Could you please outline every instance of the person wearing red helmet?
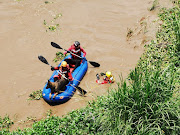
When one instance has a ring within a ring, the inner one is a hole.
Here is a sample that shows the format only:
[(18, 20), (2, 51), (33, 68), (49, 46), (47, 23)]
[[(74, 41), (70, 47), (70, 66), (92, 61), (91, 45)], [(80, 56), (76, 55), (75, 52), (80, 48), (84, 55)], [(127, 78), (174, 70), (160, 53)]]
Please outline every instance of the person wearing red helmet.
[[(64, 55), (66, 55), (69, 51), (73, 53), (70, 54), (72, 55), (72, 59), (65, 59), (65, 60), (68, 64), (72, 64), (75, 65), (75, 66), (72, 72), (79, 66), (80, 66), (81, 60), (83, 59), (79, 58), (81, 57), (81, 52), (83, 53), (83, 57), (87, 56), (86, 55), (86, 53), (84, 49), (80, 46), (80, 42), (79, 41), (75, 41), (73, 45), (70, 46), (70, 49), (69, 47), (65, 53), (64, 51)], [(79, 55), (80, 57), (78, 57)]]
[(51, 67), (51, 68), (52, 71), (56, 70), (60, 70), (59, 71), (58, 75), (56, 75), (52, 78), (54, 78), (54, 81), (56, 81), (62, 78), (61, 77), (63, 74), (65, 76), (65, 80), (67, 77), (68, 81), (68, 82), (73, 80), (72, 74), (71, 74), (69, 66), (66, 61), (64, 61), (62, 62), (60, 67)]

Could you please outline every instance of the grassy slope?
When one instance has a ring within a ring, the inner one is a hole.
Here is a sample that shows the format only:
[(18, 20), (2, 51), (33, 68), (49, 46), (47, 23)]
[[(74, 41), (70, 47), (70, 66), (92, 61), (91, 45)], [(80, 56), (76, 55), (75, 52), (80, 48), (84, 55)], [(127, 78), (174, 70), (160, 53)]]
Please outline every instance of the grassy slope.
[(179, 97), (180, 71), (179, 65), (180, 57), (180, 20), (179, 22), (180, 14), (180, 1), (178, 0), (176, 6), (171, 9), (163, 9), (160, 11), (159, 18), (163, 23), (157, 33), (156, 39), (152, 41), (149, 45), (145, 46), (146, 51), (145, 52), (140, 59), (136, 67), (129, 75), (127, 80), (129, 85), (128, 86), (126, 81), (121, 81), (118, 85), (118, 89), (111, 90), (107, 96), (100, 96), (97, 100), (90, 103), (87, 107), (77, 110), (71, 112), (63, 118), (55, 116), (48, 117), (45, 119), (34, 123), (32, 128), (27, 128), (23, 130), (18, 130), (10, 133), (8, 130), (4, 130), (0, 131), (0, 134), (38, 134), (46, 135), (63, 133), (64, 134), (139, 134), (145, 135), (146, 134), (178, 134), (180, 131), (179, 113), (180, 111), (179, 107), (180, 103)]

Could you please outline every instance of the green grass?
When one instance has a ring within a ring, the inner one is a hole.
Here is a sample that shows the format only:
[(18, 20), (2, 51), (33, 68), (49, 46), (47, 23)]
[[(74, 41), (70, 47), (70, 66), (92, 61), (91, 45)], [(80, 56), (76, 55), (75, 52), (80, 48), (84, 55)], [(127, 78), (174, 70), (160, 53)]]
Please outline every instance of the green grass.
[[(59, 30), (59, 24), (56, 24), (48, 25), (45, 19), (44, 22), (44, 26), (50, 31), (55, 32), (58, 28)], [(46, 31), (47, 33), (47, 30)]]
[(48, 4), (52, 3), (54, 2), (46, 1), (43, 3)]
[(42, 97), (42, 90), (36, 90), (38, 91), (34, 91), (29, 95), (29, 99), (27, 100), (40, 100)]
[(10, 131), (8, 130), (11, 126), (12, 125), (15, 123), (11, 120), (10, 119), (8, 115), (7, 115), (3, 118), (0, 117), (0, 134), (8, 133)]
[[(59, 25), (57, 22), (55, 25), (55, 22), (58, 18), (62, 16), (62, 14), (60, 13), (56, 15), (51, 22), (51, 24), (47, 23), (47, 22), (45, 19), (43, 23), (46, 28), (46, 33), (49, 29), (49, 31), (54, 32), (60, 29), (59, 26)], [(46, 1), (45, 3), (47, 4), (50, 3)]]
[(150, 11), (155, 10), (155, 9), (159, 3), (158, 0), (154, 0), (152, 6), (149, 10)]
[(151, 41), (151, 43), (145, 46), (145, 51), (134, 70), (131, 71), (127, 79), (123, 80), (120, 76), (120, 82), (117, 83), (118, 87), (117, 89), (110, 89), (107, 96), (99, 96), (96, 101), (89, 102), (89, 104), (85, 107), (71, 112), (62, 118), (57, 116), (50, 116), (39, 121), (34, 122), (32, 128), (27, 128), (20, 130), (9, 132), (6, 130), (0, 131), (0, 134), (12, 134), (10, 135), (19, 134), (36, 134), (41, 135), (58, 134), (69, 135), (73, 134), (84, 135), (90, 134), (103, 135), (101, 134), (110, 135), (112, 134), (117, 135), (129, 135), (133, 134), (140, 135), (177, 135), (180, 131), (180, 123), (179, 119), (180, 109), (180, 95), (179, 97), (180, 71), (179, 65), (180, 57), (179, 48), (180, 38), (179, 31), (180, 27), (179, 23), (180, 10), (179, 3), (177, 3), (174, 8), (168, 9), (163, 8), (159, 14), (159, 19), (163, 22), (158, 31), (155, 40)]
[(57, 51), (56, 56), (53, 60), (55, 62), (57, 62), (62, 60), (66, 57), (65, 56), (62, 52), (58, 52)]

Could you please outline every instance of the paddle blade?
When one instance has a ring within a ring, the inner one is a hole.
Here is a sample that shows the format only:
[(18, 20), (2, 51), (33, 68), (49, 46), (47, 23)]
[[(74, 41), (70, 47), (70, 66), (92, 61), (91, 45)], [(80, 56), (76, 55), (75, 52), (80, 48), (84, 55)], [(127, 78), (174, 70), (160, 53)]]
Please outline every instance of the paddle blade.
[(91, 61), (89, 61), (90, 64), (95, 67), (99, 67), (101, 65), (99, 63)]
[(53, 42), (51, 42), (51, 45), (56, 48), (60, 49), (64, 49), (62, 48), (57, 44)]
[(42, 55), (38, 56), (38, 59), (42, 62), (49, 65), (48, 61), (42, 56), (40, 56)]
[(76, 87), (80, 93), (84, 96), (87, 92), (80, 87), (76, 86), (78, 87)]

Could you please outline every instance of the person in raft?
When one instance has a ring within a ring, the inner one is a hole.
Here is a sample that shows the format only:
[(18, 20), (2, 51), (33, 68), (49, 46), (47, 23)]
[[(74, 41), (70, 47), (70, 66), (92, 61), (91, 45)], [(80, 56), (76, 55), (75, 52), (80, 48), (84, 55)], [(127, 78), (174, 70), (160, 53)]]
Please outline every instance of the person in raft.
[(101, 77), (102, 76), (106, 75), (105, 76), (103, 79), (103, 82), (100, 82), (100, 78), (99, 74), (96, 74), (97, 79), (96, 82), (100, 84), (113, 83), (115, 82), (115, 78), (114, 77), (110, 71), (105, 72), (107, 73), (100, 73)]
[(61, 79), (61, 74), (65, 76), (66, 77), (65, 80), (67, 77), (68, 81), (72, 81), (73, 79), (72, 74), (71, 74), (69, 66), (66, 61), (63, 61), (60, 66), (61, 67), (51, 67), (51, 69), (52, 71), (57, 70), (59, 70), (60, 74), (59, 72), (58, 75), (54, 75), (53, 79), (54, 77), (54, 82), (60, 79)]
[(83, 53), (83, 57), (87, 56), (86, 55), (86, 53), (84, 49), (80, 46), (80, 42), (76, 41), (75, 41), (73, 45), (71, 45), (69, 49), (68, 48), (66, 52), (64, 52), (64, 56), (65, 55), (70, 52), (74, 53), (70, 55), (72, 55), (72, 59), (65, 59), (66, 62), (71, 65), (71, 64), (75, 65), (75, 66), (72, 72), (79, 66), (80, 66), (81, 60), (82, 59), (81, 56), (81, 51)]

